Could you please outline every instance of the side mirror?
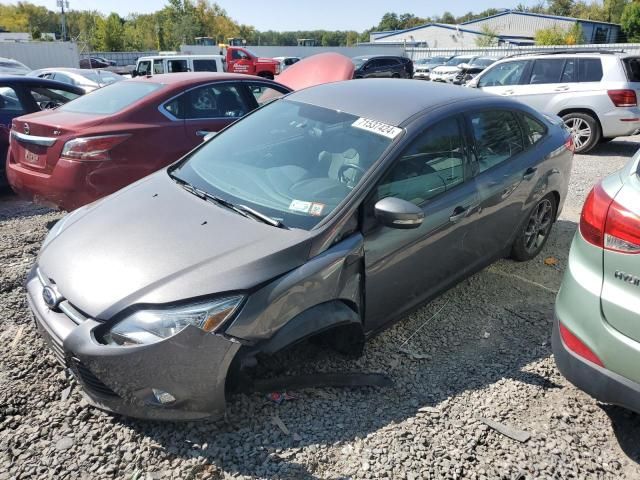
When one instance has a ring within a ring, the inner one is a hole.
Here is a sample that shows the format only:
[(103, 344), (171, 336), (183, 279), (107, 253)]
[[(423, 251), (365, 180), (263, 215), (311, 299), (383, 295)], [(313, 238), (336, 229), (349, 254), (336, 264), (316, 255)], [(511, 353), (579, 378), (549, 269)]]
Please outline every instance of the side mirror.
[(478, 83), (479, 81), (476, 76), (476, 78), (472, 79), (466, 83), (466, 86), (470, 88), (478, 88)]
[(414, 229), (419, 227), (422, 223), (424, 219), (424, 212), (417, 206), (405, 200), (394, 197), (388, 197), (378, 201), (375, 205), (374, 210), (375, 216), (381, 224), (390, 228), (403, 229)]
[(135, 69), (131, 71), (131, 75), (133, 79), (134, 78), (138, 76), (138, 72), (137, 69)]

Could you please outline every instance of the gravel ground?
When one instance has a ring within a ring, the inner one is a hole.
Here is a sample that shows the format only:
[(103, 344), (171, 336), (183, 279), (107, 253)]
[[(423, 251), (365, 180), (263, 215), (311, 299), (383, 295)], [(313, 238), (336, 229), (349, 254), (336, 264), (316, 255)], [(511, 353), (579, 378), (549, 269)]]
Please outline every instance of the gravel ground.
[[(389, 373), (397, 387), (388, 389), (310, 389), (294, 392), (297, 398), (277, 406), (258, 394), (231, 397), (226, 421), (173, 424), (149, 423), (114, 417), (89, 407), (37, 335), (28, 316), (22, 283), (48, 227), (60, 214), (22, 202), (5, 193), (0, 199), (0, 480), (19, 478), (91, 479), (222, 478), (475, 478), (640, 478), (640, 417), (616, 407), (601, 405), (568, 384), (556, 370), (550, 351), (551, 312), (583, 201), (594, 182), (623, 165), (640, 145), (640, 137), (601, 146), (591, 155), (575, 157), (570, 196), (542, 256), (526, 264), (504, 260), (479, 273), (370, 341), (362, 358), (350, 361), (311, 345), (296, 350), (290, 371), (342, 370)], [(528, 433), (531, 439), (521, 444), (488, 428), (480, 419), (487, 418)], [(558, 265), (548, 266), (543, 259), (557, 257)]]

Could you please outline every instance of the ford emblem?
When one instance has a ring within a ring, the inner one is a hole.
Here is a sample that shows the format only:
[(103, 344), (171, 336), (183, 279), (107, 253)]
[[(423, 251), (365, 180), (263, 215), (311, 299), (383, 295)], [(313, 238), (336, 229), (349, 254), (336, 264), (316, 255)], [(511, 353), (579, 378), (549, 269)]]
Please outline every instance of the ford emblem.
[(42, 296), (45, 303), (51, 310), (57, 308), (61, 300), (62, 300), (55, 290), (49, 286), (45, 286), (42, 292)]

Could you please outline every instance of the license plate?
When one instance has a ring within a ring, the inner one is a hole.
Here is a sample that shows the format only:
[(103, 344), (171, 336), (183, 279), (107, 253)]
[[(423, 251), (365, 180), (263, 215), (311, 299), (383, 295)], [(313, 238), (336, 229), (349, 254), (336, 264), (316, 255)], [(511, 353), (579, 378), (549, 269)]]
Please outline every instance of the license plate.
[(45, 156), (32, 151), (24, 147), (24, 153), (21, 159), (24, 164), (35, 167), (43, 168), (45, 163)]

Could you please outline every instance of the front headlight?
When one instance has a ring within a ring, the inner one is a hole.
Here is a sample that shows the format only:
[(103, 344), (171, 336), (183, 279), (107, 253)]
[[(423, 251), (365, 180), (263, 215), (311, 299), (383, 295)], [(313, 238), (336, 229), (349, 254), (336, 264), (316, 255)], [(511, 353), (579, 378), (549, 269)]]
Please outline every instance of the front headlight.
[(103, 340), (107, 345), (128, 346), (155, 343), (175, 335), (188, 326), (195, 326), (206, 332), (213, 332), (227, 319), (233, 315), (243, 300), (243, 296), (234, 296), (219, 299), (209, 302), (168, 309), (157, 309), (141, 310), (133, 313), (116, 324), (104, 335)]

